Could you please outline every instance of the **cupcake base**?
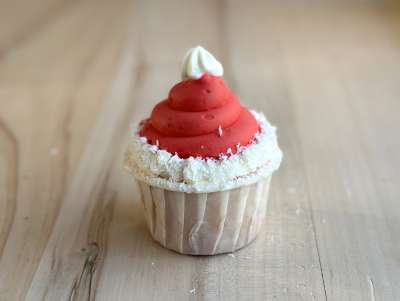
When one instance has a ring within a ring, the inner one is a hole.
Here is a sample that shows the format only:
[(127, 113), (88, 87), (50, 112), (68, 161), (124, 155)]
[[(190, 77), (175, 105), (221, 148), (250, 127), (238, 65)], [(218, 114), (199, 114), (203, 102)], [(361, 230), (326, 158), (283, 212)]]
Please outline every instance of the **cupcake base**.
[(163, 189), (138, 181), (141, 193), (141, 197), (149, 230), (154, 240), (167, 248), (183, 254), (200, 255), (213, 255), (222, 253), (233, 252), (247, 245), (255, 239), (261, 227), (267, 208), (267, 202), (271, 176), (253, 184), (229, 190), (206, 193), (188, 193)]

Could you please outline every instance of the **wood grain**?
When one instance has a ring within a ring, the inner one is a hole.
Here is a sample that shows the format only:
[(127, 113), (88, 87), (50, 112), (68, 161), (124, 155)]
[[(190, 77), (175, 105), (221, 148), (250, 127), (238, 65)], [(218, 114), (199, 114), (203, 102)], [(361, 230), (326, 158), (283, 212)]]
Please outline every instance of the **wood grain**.
[[(0, 300), (363, 300), (400, 300), (400, 245), (397, 238), (400, 225), (400, 188), (398, 180), (400, 165), (399, 115), (400, 109), (400, 6), (394, 1), (303, 1), (294, 3), (278, 1), (216, 1), (44, 0), (32, 1), (0, 1)], [(247, 105), (263, 111), (278, 128), (279, 140), (285, 155), (282, 168), (273, 176), (267, 217), (262, 234), (248, 247), (233, 254), (210, 257), (183, 256), (164, 249), (152, 241), (146, 227), (136, 185), (121, 167), (123, 153), (129, 134), (129, 123), (148, 115), (153, 105), (167, 94), (169, 87), (179, 80), (179, 62), (185, 50), (198, 44), (210, 49), (223, 63), (227, 82)]]

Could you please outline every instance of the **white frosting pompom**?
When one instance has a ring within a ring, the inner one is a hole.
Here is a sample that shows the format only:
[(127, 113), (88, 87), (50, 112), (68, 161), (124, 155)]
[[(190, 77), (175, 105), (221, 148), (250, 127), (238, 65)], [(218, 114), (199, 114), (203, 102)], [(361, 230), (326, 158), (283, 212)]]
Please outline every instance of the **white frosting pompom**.
[(223, 68), (221, 63), (215, 59), (213, 55), (201, 46), (196, 46), (198, 47), (191, 48), (186, 54), (183, 60), (182, 67), (182, 79), (186, 79), (188, 78), (195, 79), (199, 79), (204, 73), (208, 73), (215, 76), (223, 76)]

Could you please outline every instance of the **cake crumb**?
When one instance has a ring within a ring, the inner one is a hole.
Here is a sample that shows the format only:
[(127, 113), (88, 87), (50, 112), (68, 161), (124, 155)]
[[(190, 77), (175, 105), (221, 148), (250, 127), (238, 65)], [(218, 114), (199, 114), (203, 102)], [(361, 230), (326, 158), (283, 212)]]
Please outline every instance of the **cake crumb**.
[(189, 293), (195, 295), (196, 293), (196, 288), (194, 288), (190, 290)]
[(203, 149), (204, 149), (204, 145), (201, 145), (200, 148)]
[(57, 156), (59, 153), (59, 149), (56, 147), (51, 147), (49, 150), (49, 155), (52, 156)]
[(375, 290), (374, 282), (373, 282), (372, 278), (368, 275), (367, 274), (367, 279), (369, 283), (370, 288), (371, 300), (372, 301), (376, 301)]
[(221, 137), (223, 135), (223, 131), (221, 125), (219, 125), (218, 130), (218, 135)]

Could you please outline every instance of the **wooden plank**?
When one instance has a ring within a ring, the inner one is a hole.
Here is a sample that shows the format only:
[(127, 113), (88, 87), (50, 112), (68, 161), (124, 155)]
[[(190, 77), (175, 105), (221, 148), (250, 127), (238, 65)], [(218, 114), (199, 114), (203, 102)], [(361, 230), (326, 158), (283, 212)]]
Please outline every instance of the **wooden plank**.
[[(94, 122), (105, 95), (110, 88), (110, 81), (114, 75), (116, 59), (120, 53), (123, 35), (127, 28), (124, 17), (116, 23), (116, 16), (124, 16), (128, 2), (110, 4), (94, 1), (80, 3), (77, 7), (45, 28), (34, 38), (16, 48), (1, 60), (0, 82), (2, 108), (1, 113), (2, 127), (2, 160), (5, 164), (5, 192), (8, 197), (0, 200), (1, 208), (8, 208), (1, 212), (1, 233), (7, 235), (6, 239), (0, 238), (2, 254), (0, 265), (0, 299), (9, 300), (23, 299), (29, 287), (59, 212), (66, 187), (73, 177), (87, 139), (88, 133)], [(96, 13), (98, 17), (88, 26), (87, 20), (91, 13)], [(112, 23), (116, 27), (108, 27)]]
[[(296, 128), (301, 138), (299, 142), (304, 158), (304, 166), (311, 199), (321, 263), (328, 300), (397, 300), (399, 296), (399, 269), (392, 268), (393, 258), (399, 251), (399, 246), (393, 241), (398, 224), (391, 219), (399, 214), (398, 205), (392, 200), (399, 197), (398, 185), (394, 184), (397, 180), (388, 176), (394, 172), (387, 165), (398, 164), (397, 156), (390, 151), (384, 155), (376, 151), (393, 140), (388, 134), (399, 130), (398, 118), (389, 111), (399, 112), (398, 91), (399, 73), (391, 68), (399, 69), (398, 56), (386, 45), (388, 41), (383, 32), (399, 32), (396, 28), (392, 29), (393, 11), (385, 10), (371, 18), (366, 18), (372, 11), (356, 6), (345, 13), (335, 10), (321, 18), (321, 11), (315, 11), (313, 22), (304, 17), (298, 19), (304, 28), (294, 26), (291, 34), (282, 38), (283, 47), (287, 49), (285, 60), (287, 67), (287, 77), (291, 87), (292, 103), (297, 121)], [(291, 35), (309, 45), (299, 54), (292, 46)], [(324, 38), (327, 30), (331, 31), (330, 40), (318, 49), (316, 42)], [(377, 171), (386, 179), (388, 189), (383, 189)], [(370, 47), (365, 47), (364, 37), (374, 41)], [(313, 36), (309, 36), (310, 28), (316, 28)], [(382, 57), (374, 63), (373, 56)], [(350, 36), (340, 36), (345, 32)], [(351, 37), (358, 36), (355, 42)], [(339, 50), (335, 48), (341, 42)], [(392, 147), (398, 146), (397, 141)]]
[[(387, 206), (394, 212), (397, 205), (383, 197), (384, 192), (378, 193), (374, 174), (370, 167), (371, 158), (365, 155), (370, 151), (371, 140), (364, 144), (359, 134), (371, 127), (371, 123), (365, 125), (365, 129), (360, 131), (352, 116), (358, 116), (351, 109), (349, 96), (337, 78), (335, 68), (324, 61), (307, 61), (307, 68), (326, 79), (327, 84), (320, 84), (317, 89), (309, 79), (300, 79), (300, 71), (305, 65), (294, 63), (293, 81), (296, 90), (301, 91), (295, 100), (302, 139), (301, 144), (304, 151), (308, 183), (311, 193), (317, 230), (317, 234), (328, 299), (353, 300), (366, 300), (374, 298), (378, 300), (396, 300), (398, 295), (398, 277), (392, 268), (392, 275), (387, 274), (390, 264), (386, 262), (385, 250), (395, 253), (398, 248), (391, 243), (396, 225), (387, 221), (383, 208)], [(314, 125), (322, 120), (329, 120), (330, 124), (321, 129)], [(313, 113), (305, 112), (303, 105), (307, 102), (313, 109)], [(331, 100), (322, 104), (318, 100), (322, 98)], [(375, 157), (372, 161), (379, 162), (381, 158)], [(374, 142), (380, 144), (382, 136)]]
[[(110, 94), (105, 98), (104, 105), (89, 139), (73, 181), (66, 192), (60, 213), (32, 283), (27, 299), (34, 300), (38, 298), (52, 300), (59, 298), (63, 300), (70, 298), (74, 300), (81, 300), (90, 299), (91, 287), (95, 282), (93, 278), (94, 266), (101, 257), (106, 246), (100, 244), (106, 242), (109, 215), (112, 214), (113, 202), (112, 196), (102, 189), (103, 184), (107, 177), (107, 171), (112, 158), (114, 144), (119, 138), (117, 131), (120, 127), (128, 106), (130, 87), (134, 80), (132, 71), (136, 62), (132, 57), (134, 46), (128, 45), (118, 65), (120, 66), (110, 90)], [(77, 273), (82, 268), (82, 273)]]

